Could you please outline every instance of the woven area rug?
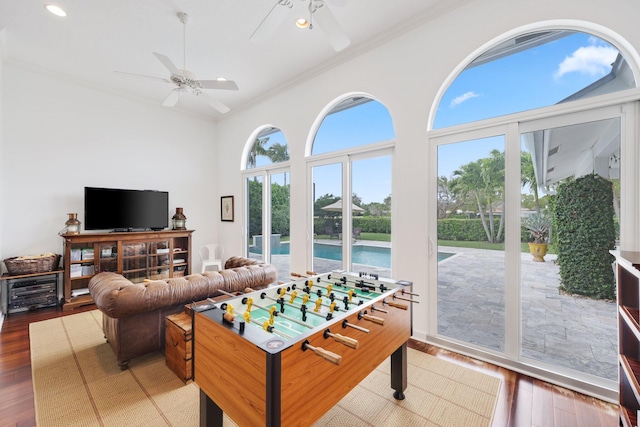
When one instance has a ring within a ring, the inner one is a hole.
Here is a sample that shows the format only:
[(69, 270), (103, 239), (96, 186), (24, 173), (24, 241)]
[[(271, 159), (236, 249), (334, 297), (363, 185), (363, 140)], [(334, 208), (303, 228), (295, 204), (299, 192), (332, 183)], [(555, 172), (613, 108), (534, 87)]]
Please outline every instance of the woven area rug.
[[(41, 427), (72, 426), (198, 426), (199, 390), (194, 383), (185, 385), (166, 367), (164, 356), (158, 352), (132, 360), (128, 370), (122, 371), (118, 368), (115, 358), (101, 331), (101, 313), (96, 310), (30, 324), (31, 358), (37, 425)], [(392, 396), (389, 374), (389, 360), (383, 363), (321, 419), (315, 426), (490, 426), (501, 384), (499, 379), (434, 357), (410, 348), (408, 373), (409, 383), (404, 401), (396, 401)], [(234, 422), (225, 416), (225, 426), (235, 426)]]

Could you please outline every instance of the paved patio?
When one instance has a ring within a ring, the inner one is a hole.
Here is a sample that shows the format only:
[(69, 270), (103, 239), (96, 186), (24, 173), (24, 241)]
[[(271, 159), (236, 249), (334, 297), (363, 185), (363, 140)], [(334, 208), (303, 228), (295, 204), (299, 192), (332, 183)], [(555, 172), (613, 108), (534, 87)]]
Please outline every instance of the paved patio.
[[(617, 323), (615, 302), (598, 301), (580, 297), (559, 294), (559, 267), (553, 262), (555, 255), (547, 255), (545, 263), (533, 262), (530, 254), (523, 253), (521, 257), (522, 343), (522, 356), (540, 361), (617, 381)], [(438, 334), (504, 352), (504, 252), (451, 247), (439, 247), (439, 252), (448, 252), (456, 254), (438, 263)], [(277, 255), (272, 257), (272, 262), (278, 267), (281, 281), (287, 281), (289, 277), (289, 255)], [(341, 262), (317, 258), (313, 260), (315, 272), (323, 272), (341, 268)], [(382, 277), (390, 277), (390, 270), (368, 266), (354, 265), (353, 271), (368, 271), (377, 273)]]

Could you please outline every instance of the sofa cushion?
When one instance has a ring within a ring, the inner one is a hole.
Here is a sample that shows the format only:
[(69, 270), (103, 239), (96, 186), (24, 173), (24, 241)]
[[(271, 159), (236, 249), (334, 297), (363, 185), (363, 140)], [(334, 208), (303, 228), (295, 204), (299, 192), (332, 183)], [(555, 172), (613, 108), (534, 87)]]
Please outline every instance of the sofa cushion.
[(219, 289), (229, 292), (243, 291), (246, 287), (263, 288), (276, 281), (277, 277), (277, 269), (272, 265), (241, 257), (231, 257), (225, 265), (226, 269), (219, 272), (215, 271), (208, 271), (203, 274), (193, 274), (181, 278), (133, 283), (118, 273), (107, 272), (99, 273), (90, 280), (88, 287), (96, 305), (103, 313), (112, 318), (121, 318), (166, 307), (204, 300), (209, 297), (214, 297), (220, 295)]

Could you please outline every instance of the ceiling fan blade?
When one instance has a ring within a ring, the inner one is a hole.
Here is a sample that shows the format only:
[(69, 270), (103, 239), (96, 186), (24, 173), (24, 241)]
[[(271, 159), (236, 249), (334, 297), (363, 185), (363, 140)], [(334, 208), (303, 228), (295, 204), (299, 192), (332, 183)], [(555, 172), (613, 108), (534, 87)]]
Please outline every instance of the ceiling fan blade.
[(180, 98), (181, 94), (183, 90), (182, 88), (174, 88), (167, 97), (162, 104), (163, 106), (168, 107), (173, 107), (176, 105)]
[(116, 73), (128, 75), (138, 77), (160, 80), (167, 83), (171, 83), (170, 81), (164, 78), (152, 76), (145, 75), (127, 72), (119, 71), (113, 71)]
[(238, 90), (238, 86), (234, 81), (226, 80), (221, 81), (217, 80), (198, 80), (203, 89), (209, 89), (232, 90)]
[(269, 12), (254, 31), (249, 39), (256, 42), (264, 42), (272, 35), (281, 24), (289, 13), (291, 9), (291, 2), (284, 0), (277, 0)]
[(209, 96), (205, 93), (201, 92), (201, 93), (197, 94), (197, 96), (202, 97), (205, 102), (220, 112), (224, 114), (231, 110), (228, 107), (219, 101)]
[(160, 60), (171, 73), (173, 75), (183, 76), (183, 75), (168, 57), (159, 53), (154, 52), (153, 54)]
[(313, 14), (313, 17), (316, 21), (329, 40), (330, 43), (335, 51), (340, 51), (347, 47), (350, 43), (350, 40), (340, 26), (334, 15), (329, 9), (325, 3), (322, 7), (317, 8)]

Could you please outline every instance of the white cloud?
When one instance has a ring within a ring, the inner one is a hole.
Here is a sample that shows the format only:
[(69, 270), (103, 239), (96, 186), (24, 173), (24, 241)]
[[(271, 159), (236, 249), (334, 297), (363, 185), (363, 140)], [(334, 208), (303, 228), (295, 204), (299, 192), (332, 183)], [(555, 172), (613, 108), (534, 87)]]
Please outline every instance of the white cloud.
[(480, 95), (472, 91), (470, 91), (453, 99), (450, 104), (450, 108), (455, 108), (455, 107), (472, 98), (479, 97)]
[(607, 74), (610, 70), (610, 65), (614, 62), (618, 52), (616, 49), (610, 46), (598, 46), (593, 45), (585, 47), (580, 47), (568, 57), (566, 57), (559, 65), (553, 77), (560, 78), (566, 74), (573, 72), (577, 72), (594, 76), (601, 76)]

